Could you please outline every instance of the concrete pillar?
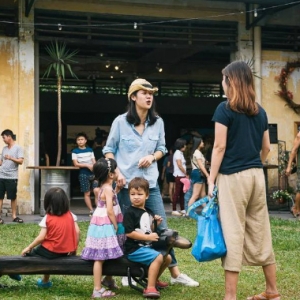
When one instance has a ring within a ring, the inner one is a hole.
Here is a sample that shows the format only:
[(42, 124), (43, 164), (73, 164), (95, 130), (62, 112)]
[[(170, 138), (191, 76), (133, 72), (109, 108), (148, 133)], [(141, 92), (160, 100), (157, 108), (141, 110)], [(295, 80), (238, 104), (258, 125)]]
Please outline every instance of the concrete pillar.
[[(19, 18), (20, 23), (19, 30), (19, 37), (0, 37), (0, 105), (1, 109), (0, 128), (0, 132), (7, 128), (12, 130), (16, 135), (16, 141), (24, 150), (24, 163), (19, 168), (18, 195), (17, 193), (18, 209), (20, 214), (31, 214), (33, 210), (34, 194), (34, 186), (32, 183), (31, 172), (25, 167), (33, 164), (35, 155), (34, 148), (34, 138), (35, 134), (34, 121), (34, 105), (35, 101), (34, 92), (34, 52), (33, 31), (33, 16), (32, 11), (29, 18), (24, 18), (24, 5), (23, 1), (19, 1), (19, 9), (20, 13)], [(10, 207), (10, 201), (4, 200), (4, 206)], [(5, 145), (1, 139), (0, 144), (0, 152)]]

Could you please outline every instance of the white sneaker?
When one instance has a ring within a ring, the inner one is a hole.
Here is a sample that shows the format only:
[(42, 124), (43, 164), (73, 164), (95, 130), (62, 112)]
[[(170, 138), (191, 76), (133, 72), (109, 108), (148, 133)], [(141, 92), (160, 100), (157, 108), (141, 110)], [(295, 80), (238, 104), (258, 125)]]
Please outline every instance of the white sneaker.
[(186, 210), (182, 210), (179, 212), (183, 215), (186, 215)]
[(175, 284), (181, 284), (187, 286), (193, 287), (197, 287), (199, 286), (199, 282), (194, 281), (194, 280), (185, 274), (181, 273), (180, 273), (177, 278), (173, 278), (172, 276), (170, 281), (172, 285)]
[(181, 216), (182, 214), (178, 211), (172, 211), (172, 215), (177, 216)]
[[(121, 284), (122, 282), (122, 286), (127, 287), (129, 286), (128, 277), (122, 277)], [(138, 284), (131, 278), (132, 284), (135, 286)]]

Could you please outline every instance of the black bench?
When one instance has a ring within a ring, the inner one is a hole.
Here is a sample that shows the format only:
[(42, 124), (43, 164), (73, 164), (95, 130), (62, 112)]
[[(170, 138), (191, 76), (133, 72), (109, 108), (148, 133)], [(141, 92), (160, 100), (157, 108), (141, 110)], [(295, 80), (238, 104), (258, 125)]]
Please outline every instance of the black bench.
[[(42, 257), (32, 256), (0, 256), (0, 275), (13, 275), (17, 274), (24, 275), (40, 274), (71, 275), (93, 275), (93, 267), (94, 261), (83, 260), (80, 256), (69, 256), (52, 259), (47, 259)], [(132, 288), (140, 292), (147, 286), (148, 268), (144, 265), (130, 261), (124, 256), (117, 259), (104, 261), (102, 275), (115, 276), (127, 276), (129, 285)], [(188, 240), (182, 237), (178, 236), (178, 232), (167, 228), (160, 236), (160, 238), (155, 247), (162, 252), (168, 253), (172, 247), (187, 249), (191, 247), (192, 243)], [(137, 282), (137, 286), (132, 284), (132, 278)]]
[[(72, 275), (93, 275), (93, 261), (82, 260), (80, 256), (67, 256), (54, 259), (50, 259), (34, 256), (0, 256), (0, 275), (12, 275), (17, 274), (26, 275), (39, 274)], [(103, 265), (103, 275), (120, 276), (127, 276), (128, 278), (129, 286), (138, 291), (142, 292), (143, 289), (138, 286), (133, 286), (131, 279), (132, 278), (140, 285), (145, 288), (147, 284), (147, 280), (148, 268), (144, 265), (129, 261), (125, 256), (117, 259), (105, 261)]]

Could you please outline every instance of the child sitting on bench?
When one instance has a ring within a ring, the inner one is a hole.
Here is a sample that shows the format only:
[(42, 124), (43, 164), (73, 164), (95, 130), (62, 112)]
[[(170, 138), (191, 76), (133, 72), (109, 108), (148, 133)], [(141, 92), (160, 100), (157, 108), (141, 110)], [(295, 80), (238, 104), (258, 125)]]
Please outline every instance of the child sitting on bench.
[(158, 226), (162, 221), (161, 216), (153, 214), (150, 210), (145, 208), (145, 203), (149, 195), (149, 183), (145, 179), (136, 177), (130, 181), (128, 188), (131, 204), (131, 205), (125, 212), (123, 225), (124, 225), (127, 238), (125, 242), (125, 254), (127, 254), (127, 258), (131, 261), (141, 263), (148, 266), (148, 282), (147, 287), (143, 292), (143, 296), (146, 298), (160, 298), (160, 293), (155, 287), (163, 288), (167, 287), (168, 284), (158, 279), (171, 262), (171, 256), (168, 254), (164, 255), (152, 248), (152, 242), (158, 241), (159, 237), (157, 233), (153, 232), (154, 226), (154, 220), (156, 220)]
[[(23, 249), (22, 254), (24, 256), (41, 256), (50, 259), (52, 259), (64, 256), (75, 255), (79, 240), (80, 231), (77, 222), (77, 217), (69, 211), (69, 200), (65, 192), (61, 188), (53, 187), (46, 192), (44, 199), (44, 208), (46, 213), (39, 225), (41, 229), (39, 234), (30, 245)], [(44, 274), (43, 279), (38, 279), (37, 283), (38, 287), (47, 288), (52, 286), (52, 282), (49, 280), (51, 275)]]

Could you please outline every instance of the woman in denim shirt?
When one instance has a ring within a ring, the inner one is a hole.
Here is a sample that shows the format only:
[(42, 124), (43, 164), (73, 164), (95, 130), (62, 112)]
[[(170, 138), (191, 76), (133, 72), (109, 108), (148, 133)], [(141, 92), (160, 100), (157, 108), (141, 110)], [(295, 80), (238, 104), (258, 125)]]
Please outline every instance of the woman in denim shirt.
[[(128, 184), (133, 177), (141, 177), (149, 181), (150, 191), (149, 197), (145, 206), (156, 214), (162, 216), (163, 220), (159, 229), (167, 228), (166, 216), (162, 199), (157, 181), (159, 174), (157, 164), (157, 160), (161, 159), (166, 153), (164, 125), (163, 121), (157, 114), (155, 110), (155, 104), (153, 94), (159, 88), (153, 87), (148, 81), (139, 78), (133, 81), (129, 88), (128, 95), (128, 112), (119, 116), (114, 120), (105, 146), (102, 151), (107, 158), (113, 158), (117, 161), (118, 167), (118, 178), (117, 183), (121, 189), (118, 195), (118, 199), (123, 213), (131, 204), (128, 192)], [(179, 271), (173, 250), (172, 250), (172, 262), (169, 268), (171, 275), (171, 284), (182, 284), (188, 286), (198, 286), (200, 284)], [(121, 282), (126, 285), (124, 277)]]

